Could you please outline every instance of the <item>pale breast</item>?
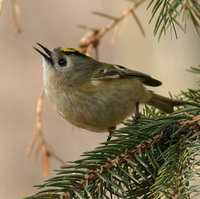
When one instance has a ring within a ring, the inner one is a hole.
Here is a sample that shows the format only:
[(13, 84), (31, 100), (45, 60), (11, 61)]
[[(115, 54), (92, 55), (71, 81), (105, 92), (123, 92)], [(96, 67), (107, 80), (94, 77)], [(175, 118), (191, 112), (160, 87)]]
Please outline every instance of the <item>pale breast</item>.
[(71, 123), (79, 127), (89, 130), (98, 132), (101, 131), (106, 131), (110, 127), (116, 126), (122, 122), (129, 116), (135, 112), (135, 104), (140, 101), (144, 102), (149, 100), (150, 96), (148, 92), (138, 80), (133, 80), (130, 83), (130, 79), (125, 79), (120, 82), (115, 80), (109, 81), (90, 82), (86, 85), (80, 86), (77, 88), (70, 88), (67, 90), (59, 89), (54, 86), (49, 86), (46, 89), (47, 96), (49, 97), (55, 108), (58, 113)]

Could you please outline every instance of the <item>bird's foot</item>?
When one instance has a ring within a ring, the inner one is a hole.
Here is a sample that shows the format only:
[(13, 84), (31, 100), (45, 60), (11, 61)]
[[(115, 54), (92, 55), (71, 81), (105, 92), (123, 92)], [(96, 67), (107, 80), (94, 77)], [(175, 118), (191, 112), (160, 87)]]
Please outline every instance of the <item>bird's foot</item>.
[(132, 125), (137, 125), (135, 124), (139, 121), (136, 121), (141, 118), (141, 116), (139, 112), (139, 102), (137, 102), (136, 105), (136, 109), (135, 116), (133, 118)]

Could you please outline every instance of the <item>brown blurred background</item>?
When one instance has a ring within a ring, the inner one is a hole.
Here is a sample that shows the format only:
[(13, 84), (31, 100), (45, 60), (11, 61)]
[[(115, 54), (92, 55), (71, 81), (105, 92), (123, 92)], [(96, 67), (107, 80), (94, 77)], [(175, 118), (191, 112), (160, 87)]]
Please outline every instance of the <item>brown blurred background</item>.
[[(0, 18), (0, 91), (1, 95), (0, 114), (0, 178), (0, 199), (16, 199), (24, 197), (36, 192), (32, 186), (43, 182), (44, 178), (42, 172), (41, 161), (34, 162), (34, 157), (27, 158), (26, 151), (34, 135), (33, 129), (35, 120), (35, 113), (36, 105), (42, 82), (42, 76), (41, 57), (32, 48), (38, 42), (50, 48), (61, 46), (77, 48), (79, 41), (86, 31), (77, 27), (79, 24), (93, 27), (102, 28), (110, 21), (108, 19), (98, 16), (93, 15), (90, 11), (97, 11), (107, 13), (114, 16), (118, 16), (132, 4), (123, 0), (76, 0), (72, 1), (68, 0), (18, 0), (18, 4), (22, 15), (17, 19), (23, 32), (20, 34), (16, 34), (12, 19), (9, 10), (8, 1), (5, 0), (3, 6)], [(179, 37), (177, 41), (174, 36), (172, 40), (169, 34), (161, 38), (160, 42), (153, 35), (154, 21), (149, 26), (148, 22), (151, 15), (150, 10), (146, 11), (147, 4), (145, 3), (136, 10), (136, 13), (140, 19), (146, 34), (144, 38), (132, 16), (129, 17), (126, 25), (123, 31), (113, 45), (111, 42), (113, 31), (109, 32), (101, 41), (99, 49), (100, 61), (114, 63), (123, 65), (132, 69), (138, 70), (149, 74), (163, 82), (163, 86), (153, 89), (158, 93), (168, 96), (168, 90), (173, 94), (179, 94), (180, 90), (185, 90), (188, 88), (197, 88), (198, 76), (185, 71), (191, 66), (196, 66), (200, 64), (200, 44), (199, 39), (194, 32), (192, 26), (188, 23), (188, 29), (186, 34), (178, 30)], [(76, 160), (85, 151), (91, 150), (101, 142), (105, 141), (107, 134), (99, 134), (90, 132), (73, 127), (57, 114), (54, 111), (49, 101), (45, 99), (44, 105), (43, 126), (46, 139), (61, 158), (67, 161)], [(60, 163), (53, 160), (51, 163), (51, 169), (59, 169)], [(51, 176), (55, 175), (55, 172), (51, 171)]]

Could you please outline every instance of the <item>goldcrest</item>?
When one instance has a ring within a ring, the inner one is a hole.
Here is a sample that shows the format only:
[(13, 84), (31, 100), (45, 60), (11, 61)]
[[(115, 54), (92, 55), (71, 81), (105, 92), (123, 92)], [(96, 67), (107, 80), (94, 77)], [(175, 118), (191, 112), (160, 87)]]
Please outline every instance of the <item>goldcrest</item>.
[(174, 100), (169, 98), (158, 95), (151, 91), (146, 89), (144, 85), (156, 87), (162, 84), (159, 80), (157, 80), (146, 74), (125, 68), (125, 67), (118, 65), (100, 62), (72, 48), (64, 48), (60, 47), (50, 50), (38, 43), (38, 45), (46, 52), (44, 53), (36, 48), (35, 48), (43, 57), (43, 82), (46, 94), (52, 103), (56, 111), (63, 117), (72, 124), (78, 127), (97, 132), (104, 132), (114, 128), (132, 114), (136, 112), (136, 107), (138, 103), (144, 103), (155, 107), (165, 112), (169, 113), (173, 111), (173, 107), (176, 106), (183, 105), (183, 102)]

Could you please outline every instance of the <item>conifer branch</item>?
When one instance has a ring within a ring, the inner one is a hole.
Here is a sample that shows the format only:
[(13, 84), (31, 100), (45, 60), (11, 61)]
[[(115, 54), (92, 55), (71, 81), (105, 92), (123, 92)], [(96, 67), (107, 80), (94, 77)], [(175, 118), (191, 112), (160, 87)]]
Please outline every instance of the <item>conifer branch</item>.
[(92, 173), (88, 174), (86, 179), (82, 179), (78, 184), (71, 188), (69, 191), (65, 192), (64, 197), (64, 199), (68, 199), (74, 196), (74, 191), (78, 191), (83, 190), (86, 183), (91, 184), (92, 184), (99, 178), (98, 174), (107, 174), (109, 169), (113, 169), (116, 168), (116, 164), (122, 164), (126, 162), (127, 162), (128, 159), (130, 159), (134, 158), (136, 154), (139, 154), (139, 152), (143, 152), (147, 149), (151, 148), (152, 143), (158, 143), (160, 142), (163, 135), (164, 134), (160, 134), (155, 136), (154, 137), (149, 139), (144, 143), (136, 146), (136, 148), (129, 151), (128, 154), (123, 154), (125, 153), (120, 154), (118, 157), (111, 160), (106, 163), (99, 168), (93, 171)]
[[(43, 185), (37, 186), (41, 188), (49, 187), (47, 189), (27, 198), (31, 199), (36, 198), (57, 198), (62, 197), (65, 199), (74, 198), (111, 198), (115, 196), (122, 198), (137, 198), (142, 197), (159, 199), (165, 196), (170, 196), (170, 198), (175, 198), (184, 199), (193, 193), (193, 189), (199, 190), (198, 186), (189, 185), (190, 180), (196, 175), (198, 175), (198, 169), (195, 168), (200, 166), (200, 162), (194, 158), (200, 153), (200, 119), (199, 114), (200, 108), (198, 103), (197, 107), (193, 106), (187, 107), (183, 109), (177, 110), (171, 115), (165, 115), (158, 112), (153, 108), (146, 107), (143, 117), (138, 120), (137, 126), (132, 126), (131, 121), (127, 120), (125, 123), (126, 127), (117, 130), (113, 135), (113, 139), (92, 151), (84, 153), (85, 158), (75, 161), (68, 165), (61, 168), (58, 172), (58, 176), (47, 180)], [(192, 90), (193, 95), (189, 95), (190, 91), (182, 93), (182, 97), (189, 101), (194, 105), (197, 97), (199, 96), (200, 90)]]

